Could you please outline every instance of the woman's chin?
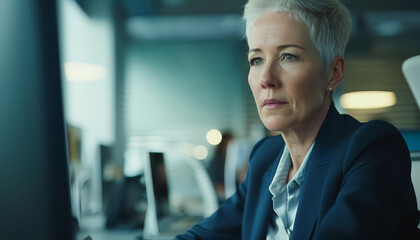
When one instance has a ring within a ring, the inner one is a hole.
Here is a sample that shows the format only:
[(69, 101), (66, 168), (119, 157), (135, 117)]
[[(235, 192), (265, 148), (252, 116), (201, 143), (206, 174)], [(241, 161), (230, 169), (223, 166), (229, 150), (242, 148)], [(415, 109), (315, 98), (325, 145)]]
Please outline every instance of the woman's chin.
[(262, 120), (266, 128), (271, 131), (283, 131), (283, 130), (287, 129), (288, 125), (284, 118), (275, 118), (271, 117), (267, 119)]

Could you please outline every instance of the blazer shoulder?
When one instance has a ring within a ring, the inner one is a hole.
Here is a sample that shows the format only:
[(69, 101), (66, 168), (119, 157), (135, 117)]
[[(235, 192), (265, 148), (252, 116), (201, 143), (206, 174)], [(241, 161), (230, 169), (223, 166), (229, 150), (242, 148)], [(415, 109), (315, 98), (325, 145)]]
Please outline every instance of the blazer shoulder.
[(354, 133), (352, 139), (360, 143), (365, 143), (374, 142), (380, 140), (380, 141), (393, 139), (398, 141), (397, 142), (405, 143), (405, 142), (401, 134), (397, 128), (391, 124), (383, 121), (378, 120), (374, 120), (361, 124)]
[(405, 141), (398, 129), (394, 126), (386, 122), (377, 120), (373, 120), (362, 124), (355, 130), (351, 136), (347, 146), (346, 153), (347, 159), (356, 159), (359, 154), (370, 152), (375, 153), (383, 158), (387, 158), (391, 156), (398, 156), (401, 158), (405, 158), (410, 159), (409, 155), (409, 151)]

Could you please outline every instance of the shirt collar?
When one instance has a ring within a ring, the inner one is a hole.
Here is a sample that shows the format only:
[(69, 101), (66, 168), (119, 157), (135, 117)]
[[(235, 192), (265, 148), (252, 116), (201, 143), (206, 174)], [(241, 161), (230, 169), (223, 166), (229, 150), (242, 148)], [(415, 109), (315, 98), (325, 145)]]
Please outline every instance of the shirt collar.
[[(286, 184), (286, 178), (287, 180), (289, 170), (292, 165), (292, 161), (290, 155), (287, 145), (285, 144), (284, 149), (279, 161), (277, 169), (272, 182), (269, 187), (269, 190), (273, 196), (277, 196), (279, 194)], [(314, 144), (314, 142), (305, 157), (298, 171), (289, 183), (296, 182), (300, 186), (302, 185), (304, 180), (308, 159), (312, 151)]]

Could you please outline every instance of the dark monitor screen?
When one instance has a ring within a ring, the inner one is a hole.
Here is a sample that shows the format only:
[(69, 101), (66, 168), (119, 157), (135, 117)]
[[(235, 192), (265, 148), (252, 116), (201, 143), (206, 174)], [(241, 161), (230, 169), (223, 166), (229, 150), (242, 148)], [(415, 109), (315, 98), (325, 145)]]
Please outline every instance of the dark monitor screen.
[(0, 162), (0, 239), (68, 240), (73, 239), (67, 156), (65, 126), (63, 110), (60, 63), (59, 59), (56, 8), (56, 0), (29, 1), (1, 0), (0, 7)]
[(169, 195), (167, 179), (165, 164), (164, 155), (162, 152), (149, 152), (150, 162), (150, 166), (153, 185), (153, 190), (156, 208), (156, 212), (157, 218), (160, 218), (169, 215)]

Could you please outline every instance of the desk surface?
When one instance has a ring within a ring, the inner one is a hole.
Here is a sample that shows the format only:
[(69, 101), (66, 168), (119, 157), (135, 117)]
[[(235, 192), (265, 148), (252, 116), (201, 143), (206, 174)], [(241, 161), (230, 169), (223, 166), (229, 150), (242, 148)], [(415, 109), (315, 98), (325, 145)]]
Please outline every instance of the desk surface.
[(142, 239), (141, 236), (142, 234), (140, 230), (104, 230), (106, 229), (100, 230), (96, 230), (86, 231), (87, 230), (79, 231), (76, 235), (76, 239), (79, 240), (84, 240), (89, 236), (90, 236), (92, 240), (138, 240)]
[(105, 229), (105, 217), (101, 214), (96, 214), (89, 216), (84, 216), (80, 219), (79, 224), (79, 230), (76, 234), (76, 240), (82, 240), (89, 239), (86, 237), (90, 236), (92, 240), (137, 240), (141, 239), (142, 233), (141, 229), (128, 228), (112, 229)]

